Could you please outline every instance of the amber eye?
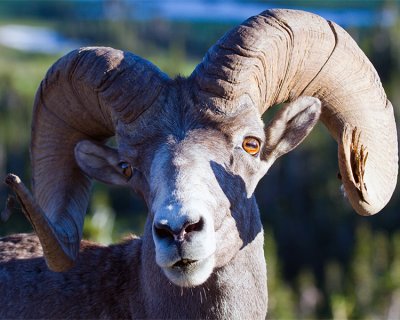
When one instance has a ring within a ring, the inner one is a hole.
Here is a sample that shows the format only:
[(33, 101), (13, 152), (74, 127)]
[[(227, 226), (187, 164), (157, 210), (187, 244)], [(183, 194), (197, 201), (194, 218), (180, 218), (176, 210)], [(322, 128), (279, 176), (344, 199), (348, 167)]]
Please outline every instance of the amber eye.
[(121, 169), (123, 175), (127, 178), (131, 178), (133, 172), (132, 168), (130, 164), (126, 162), (121, 162), (120, 161), (119, 166)]
[(245, 151), (251, 155), (255, 156), (259, 153), (260, 149), (260, 141), (257, 139), (253, 137), (246, 137), (243, 141), (243, 142), (242, 146)]

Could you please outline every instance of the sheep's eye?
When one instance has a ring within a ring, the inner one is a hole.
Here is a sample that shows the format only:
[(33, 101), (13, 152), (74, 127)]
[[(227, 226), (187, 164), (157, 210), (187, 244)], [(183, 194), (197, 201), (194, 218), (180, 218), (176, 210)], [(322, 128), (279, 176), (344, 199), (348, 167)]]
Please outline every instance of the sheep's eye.
[(133, 172), (132, 168), (130, 164), (126, 162), (121, 162), (120, 161), (119, 166), (121, 169), (123, 175), (127, 178), (131, 178)]
[(242, 146), (245, 151), (251, 155), (254, 156), (258, 155), (258, 154), (260, 150), (260, 141), (257, 139), (253, 137), (246, 137), (243, 141), (243, 142)]

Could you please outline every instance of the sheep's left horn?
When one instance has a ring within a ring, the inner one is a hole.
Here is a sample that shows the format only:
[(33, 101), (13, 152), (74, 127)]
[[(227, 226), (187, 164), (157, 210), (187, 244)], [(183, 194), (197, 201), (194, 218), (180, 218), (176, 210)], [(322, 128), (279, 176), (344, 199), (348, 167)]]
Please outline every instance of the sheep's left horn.
[(322, 110), (321, 119), (339, 144), (339, 166), (343, 183), (350, 202), (355, 210), (362, 215), (371, 215), (381, 210), (387, 203), (392, 195), (397, 182), (398, 162), (397, 134), (392, 105), (387, 99), (378, 76), (372, 65), (354, 41), (342, 28), (314, 14), (291, 10), (270, 10), (251, 18), (225, 35), (216, 45), (209, 50), (202, 63), (197, 67), (192, 76), (199, 89), (199, 99), (206, 101), (221, 113), (237, 113), (239, 108), (252, 107), (256, 108), (262, 113), (271, 106), (304, 95), (318, 97), (322, 102)]

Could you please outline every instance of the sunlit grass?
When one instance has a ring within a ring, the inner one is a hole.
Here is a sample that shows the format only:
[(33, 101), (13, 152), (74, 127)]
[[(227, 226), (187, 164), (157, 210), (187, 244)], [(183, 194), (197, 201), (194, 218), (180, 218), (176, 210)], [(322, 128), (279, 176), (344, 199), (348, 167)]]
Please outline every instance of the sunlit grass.
[(0, 75), (7, 75), (10, 79), (14, 88), (26, 98), (32, 98), (32, 96), (36, 90), (41, 80), (44, 76), (47, 70), (60, 56), (38, 54), (24, 53), (20, 51), (7, 48), (0, 46)]

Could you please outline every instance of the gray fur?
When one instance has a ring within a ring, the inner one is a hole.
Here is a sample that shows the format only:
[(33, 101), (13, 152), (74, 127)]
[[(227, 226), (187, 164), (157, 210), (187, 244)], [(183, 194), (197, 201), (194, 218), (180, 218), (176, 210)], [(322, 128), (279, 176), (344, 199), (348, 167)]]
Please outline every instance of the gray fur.
[[(76, 265), (67, 272), (58, 273), (48, 270), (37, 239), (34, 235), (18, 235), (2, 239), (0, 247), (0, 296), (7, 297), (0, 310), (0, 318), (156, 318), (263, 319), (267, 311), (266, 269), (263, 248), (263, 232), (258, 210), (252, 190), (276, 157), (260, 153), (254, 157), (242, 150), (242, 142), (245, 136), (259, 137), (263, 147), (274, 148), (265, 142), (264, 126), (256, 109), (248, 108), (236, 116), (222, 116), (206, 109), (197, 108), (191, 97), (193, 93), (190, 80), (177, 79), (165, 99), (166, 103), (158, 110), (157, 120), (138, 126), (119, 126), (118, 151), (86, 141), (76, 147), (77, 162), (88, 175), (106, 182), (124, 185), (140, 192), (148, 203), (149, 213), (142, 238), (127, 239), (123, 243), (106, 247), (83, 241)], [(178, 246), (170, 237), (160, 239), (155, 233), (154, 223), (161, 215), (168, 224), (179, 224), (182, 215), (187, 220), (199, 215), (205, 221), (203, 227), (187, 234), (183, 243)], [(289, 131), (302, 140), (318, 120), (321, 105), (317, 99), (302, 98), (285, 107), (300, 115), (298, 127)], [(173, 257), (201, 260), (204, 252), (211, 256), (211, 270), (206, 269), (198, 274), (199, 266), (192, 271), (173, 268), (174, 275), (157, 260), (159, 254), (166, 256), (167, 261)], [(128, 161), (136, 168), (130, 181), (117, 172), (117, 159)], [(282, 135), (275, 151), (279, 156), (295, 146)], [(297, 121), (295, 116), (290, 119), (291, 125)], [(303, 125), (305, 112), (309, 120)], [(275, 119), (281, 125), (285, 119)], [(273, 121), (269, 128), (276, 126)]]

